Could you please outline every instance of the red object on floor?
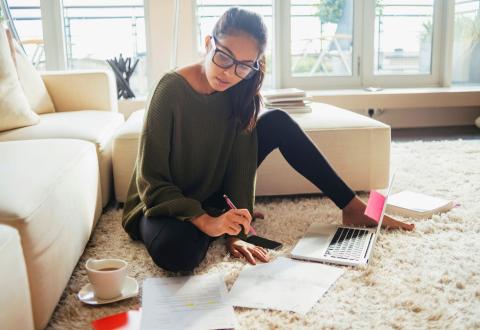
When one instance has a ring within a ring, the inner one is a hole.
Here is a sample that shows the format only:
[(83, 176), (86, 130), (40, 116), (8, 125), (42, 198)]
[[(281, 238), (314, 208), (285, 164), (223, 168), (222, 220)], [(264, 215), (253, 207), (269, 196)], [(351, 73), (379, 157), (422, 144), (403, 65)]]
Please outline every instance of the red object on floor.
[(140, 329), (141, 313), (141, 309), (137, 310), (132, 310), (112, 315), (99, 319), (92, 321), (91, 325), (94, 330), (136, 330)]

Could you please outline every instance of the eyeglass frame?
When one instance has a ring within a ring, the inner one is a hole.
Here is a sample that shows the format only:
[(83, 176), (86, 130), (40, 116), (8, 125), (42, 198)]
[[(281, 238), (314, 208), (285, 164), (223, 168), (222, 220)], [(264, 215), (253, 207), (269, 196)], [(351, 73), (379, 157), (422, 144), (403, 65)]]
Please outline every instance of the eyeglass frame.
[[(236, 60), (233, 56), (222, 50), (217, 47), (218, 42), (215, 36), (211, 36), (212, 44), (214, 52), (211, 58), (212, 62), (213, 63), (219, 67), (223, 69), (228, 69), (232, 67), (233, 66), (235, 66), (234, 71), (235, 75), (243, 80), (247, 80), (251, 78), (254, 74), (260, 70), (259, 62), (258, 59), (254, 62), (254, 66), (249, 65), (244, 62)], [(226, 67), (220, 65), (214, 61), (214, 58), (217, 52), (219, 52), (231, 59), (233, 62), (232, 64)], [(253, 71), (251, 71), (244, 77), (240, 76), (237, 72), (237, 68), (239, 64), (243, 65), (251, 69)]]

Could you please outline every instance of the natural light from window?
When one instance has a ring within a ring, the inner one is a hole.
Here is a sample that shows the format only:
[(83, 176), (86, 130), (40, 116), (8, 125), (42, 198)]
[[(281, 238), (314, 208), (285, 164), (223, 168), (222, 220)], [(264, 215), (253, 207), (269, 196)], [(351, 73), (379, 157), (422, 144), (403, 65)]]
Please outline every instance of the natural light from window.
[(45, 58), (43, 34), (40, 7), (40, 0), (7, 0), (16, 30), (26, 52), (27, 56), (37, 69), (41, 70), (45, 70)]
[(293, 76), (352, 76), (353, 14), (354, 0), (292, 0), (290, 9), (291, 31), (291, 72)]
[(454, 43), (453, 51), (452, 68), (452, 82), (456, 84), (476, 84), (480, 83), (480, 0), (469, 1), (467, 0), (455, 0), (455, 7)]
[(431, 74), (432, 45), (433, 25), (434, 0), (376, 0), (376, 14), (374, 34), (375, 74)]
[(143, 0), (63, 0), (65, 42), (68, 65), (70, 69), (90, 69), (98, 67), (108, 67), (106, 60), (115, 58), (119, 59), (121, 54), (124, 59), (131, 58), (130, 62), (132, 67), (137, 58), (139, 61), (130, 80), (130, 85), (135, 95), (143, 95), (147, 93), (146, 61), (145, 22), (143, 4)]

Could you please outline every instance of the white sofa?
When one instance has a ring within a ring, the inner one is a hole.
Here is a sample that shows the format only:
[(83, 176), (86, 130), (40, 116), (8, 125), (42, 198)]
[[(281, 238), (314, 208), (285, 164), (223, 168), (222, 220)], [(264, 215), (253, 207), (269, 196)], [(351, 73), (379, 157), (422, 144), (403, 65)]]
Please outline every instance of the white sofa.
[[(35, 328), (40, 329), (45, 327), (66, 285), (77, 262), (83, 252), (95, 223), (101, 214), (101, 204), (100, 181), (97, 156), (94, 144), (86, 141), (66, 139), (39, 139), (31, 140), (0, 142), (0, 154), (4, 157), (1, 164), (0, 179), (2, 186), (0, 190), (0, 223), (16, 229), (20, 235), (22, 241), (23, 255), (28, 273), (29, 285)], [(12, 316), (23, 315), (23, 310), (17, 309)]]
[(0, 297), (0, 324), (2, 329), (24, 329), (26, 330), (33, 329), (33, 319), (27, 273), (21, 244), (19, 235), (17, 230), (8, 226), (0, 225), (0, 266), (2, 270), (0, 273), (0, 282), (2, 286)]
[(65, 71), (63, 72), (49, 72), (41, 75), (55, 108), (55, 112), (40, 114), (40, 120), (38, 124), (2, 132), (0, 132), (0, 142), (4, 141), (59, 138), (78, 139), (88, 141), (94, 144), (98, 155), (102, 190), (102, 205), (105, 206), (111, 199), (113, 188), (111, 145), (116, 130), (124, 123), (124, 116), (117, 112), (117, 105), (114, 76), (106, 71)]
[[(367, 191), (373, 189), (384, 188), (388, 185), (391, 131), (389, 126), (372, 119), (331, 105), (319, 103), (312, 103), (312, 113), (292, 114), (292, 118), (303, 128), (343, 179), (356, 191)], [(144, 110), (139, 110), (131, 114), (122, 127), (118, 130), (113, 143), (113, 165), (115, 194), (117, 202), (124, 202), (125, 200), (136, 159), (140, 133), (143, 125)], [(275, 150), (263, 161), (257, 173), (256, 195), (261, 196), (318, 193), (320, 190), (290, 167), (279, 151)]]
[[(110, 201), (113, 189), (111, 146), (114, 134), (124, 121), (123, 115), (117, 112), (116, 86), (113, 74), (108, 71), (50, 72), (40, 76), (22, 53), (13, 46), (12, 39), (7, 43), (6, 34), (0, 25), (0, 207), (0, 260), (2, 264), (0, 278), (8, 288), (0, 289), (0, 329), (43, 329), (47, 324), (102, 212), (103, 207)], [(34, 120), (16, 122), (12, 119), (27, 117)], [(15, 239), (19, 235), (21, 246), (15, 243)], [(11, 263), (12, 257), (18, 260)]]

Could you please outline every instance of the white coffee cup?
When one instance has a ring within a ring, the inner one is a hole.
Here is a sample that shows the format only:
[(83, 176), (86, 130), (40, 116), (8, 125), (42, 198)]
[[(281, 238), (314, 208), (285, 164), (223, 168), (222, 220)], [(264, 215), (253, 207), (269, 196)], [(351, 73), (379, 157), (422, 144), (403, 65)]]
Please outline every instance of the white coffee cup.
[(88, 259), (86, 263), (86, 268), (88, 277), (96, 297), (103, 300), (107, 300), (115, 298), (121, 295), (127, 272), (127, 267), (128, 263), (126, 261), (119, 259), (102, 259), (96, 260), (92, 259)]

